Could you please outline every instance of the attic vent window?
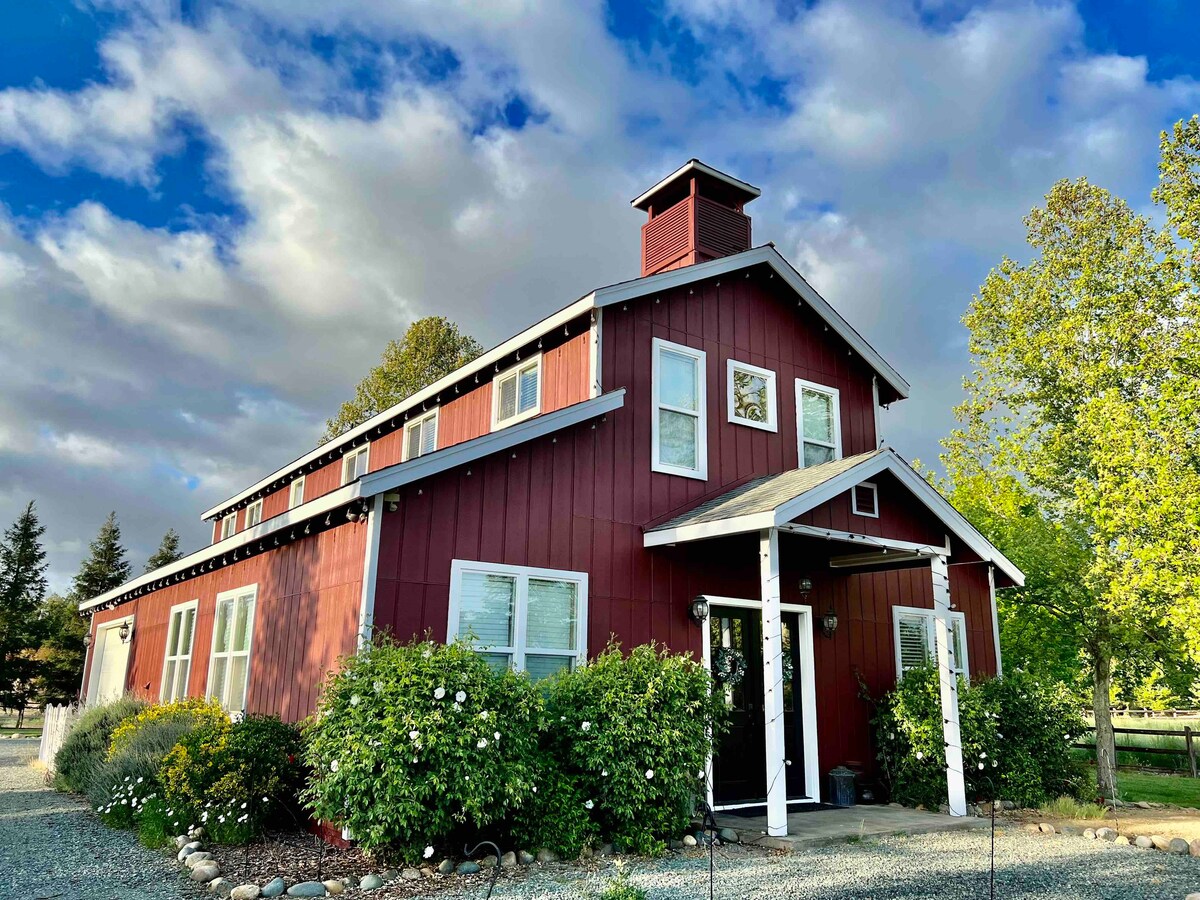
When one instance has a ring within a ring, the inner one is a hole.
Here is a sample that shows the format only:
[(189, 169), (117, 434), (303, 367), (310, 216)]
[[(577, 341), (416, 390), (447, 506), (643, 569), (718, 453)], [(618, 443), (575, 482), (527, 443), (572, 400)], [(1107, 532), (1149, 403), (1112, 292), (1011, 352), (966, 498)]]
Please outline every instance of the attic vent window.
[(727, 386), (730, 422), (773, 432), (778, 431), (776, 404), (776, 375), (773, 371), (730, 359), (728, 363), (728, 382)]
[(875, 518), (879, 518), (878, 495), (877, 485), (870, 482), (864, 482), (852, 487), (852, 512), (856, 515)]

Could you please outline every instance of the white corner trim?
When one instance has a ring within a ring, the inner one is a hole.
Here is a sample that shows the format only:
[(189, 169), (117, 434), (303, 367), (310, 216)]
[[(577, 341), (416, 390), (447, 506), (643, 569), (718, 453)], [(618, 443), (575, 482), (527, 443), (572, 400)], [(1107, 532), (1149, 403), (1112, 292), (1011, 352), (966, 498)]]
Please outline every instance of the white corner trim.
[[(771, 370), (740, 361), (730, 357), (727, 361), (726, 394), (727, 420), (731, 423), (771, 432), (778, 432), (778, 390), (776, 373)], [(767, 421), (759, 422), (737, 416), (735, 412), (735, 374), (738, 370), (762, 377), (767, 383)]]
[(596, 308), (592, 312), (589, 341), (589, 397), (594, 398), (599, 396), (602, 392), (602, 318), (603, 310)]
[(383, 514), (384, 495), (380, 493), (375, 495), (371, 508), (368, 513), (367, 532), (364, 553), (364, 565), (361, 591), (357, 646), (360, 650), (370, 643), (373, 633), (380, 539)]
[[(651, 427), (651, 471), (706, 481), (708, 476), (707, 353), (703, 350), (659, 338), (653, 338), (652, 344)], [(660, 412), (663, 408), (681, 415), (695, 416), (697, 423), (696, 468), (689, 468), (660, 462)], [(660, 390), (661, 384), (660, 365), (663, 352), (670, 352), (693, 359), (697, 364), (697, 409), (693, 411), (678, 407), (664, 406), (660, 400)]]

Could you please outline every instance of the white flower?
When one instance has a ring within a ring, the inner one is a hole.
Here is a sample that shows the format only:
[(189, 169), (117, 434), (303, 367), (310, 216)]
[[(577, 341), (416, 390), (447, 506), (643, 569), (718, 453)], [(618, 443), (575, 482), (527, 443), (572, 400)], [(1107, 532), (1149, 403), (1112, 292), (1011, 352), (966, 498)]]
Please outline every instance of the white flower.
[(434, 690), (434, 697), (436, 700), (440, 700), (444, 698), (446, 694), (445, 688), (440, 686)]
[(488, 742), (486, 738), (480, 738), (477, 742), (477, 749), (483, 749), (488, 746)]
[(603, 769), (601, 773), (602, 777), (607, 777), (609, 773), (607, 769)]
[(494, 732), (494, 739), (498, 741), (500, 739), (501, 735), (499, 731), (495, 731), (497, 732)]
[(373, 688), (376, 693), (382, 693), (384, 686), (382, 681), (376, 680), (373, 684)]
[(456, 712), (461, 711), (462, 707), (461, 706), (458, 702), (453, 703), (453, 708)]
[(924, 759), (924, 755), (922, 751), (917, 751), (915, 755), (918, 760)]
[(435, 851), (433, 846), (428, 846), (424, 849), (424, 853), (423, 855), (425, 859), (429, 859), (433, 856)]
[(979, 762), (978, 765), (978, 769), (982, 771), (985, 767), (983, 762)]
[(653, 769), (647, 769), (645, 773), (645, 778), (648, 780), (653, 779), (655, 774)]
[(242, 809), (246, 809), (247, 807), (247, 802), (243, 802), (240, 807)]
[(265, 802), (269, 802), (269, 798), (267, 796), (263, 796), (262, 801)]
[(581, 729), (585, 732), (590, 731), (591, 724), (588, 720), (581, 723)]
[(980, 755), (980, 759), (987, 758), (987, 753), (983, 751), (981, 751)]
[(336, 773), (339, 769), (339, 761), (335, 759), (335, 760), (331, 761), (330, 766), (330, 771)]
[(143, 777), (139, 776), (137, 779), (136, 783), (140, 784), (143, 783)]
[(465, 691), (460, 690), (456, 693), (455, 698), (456, 702), (460, 703), (464, 703), (467, 699), (467, 695)]
[(532, 787), (532, 792), (536, 794), (538, 791), (538, 789), (536, 785)]
[(585, 808), (589, 810), (593, 809), (594, 805), (593, 800), (589, 800), (584, 803)]
[(416, 741), (420, 738), (420, 734), (418, 730), (411, 730), (409, 733), (410, 740)]
[(351, 706), (356, 706), (360, 703), (360, 699), (361, 699), (359, 695), (356, 694), (351, 697), (349, 702)]
[(480, 712), (479, 717), (484, 720), (489, 719), (489, 711), (485, 709)]

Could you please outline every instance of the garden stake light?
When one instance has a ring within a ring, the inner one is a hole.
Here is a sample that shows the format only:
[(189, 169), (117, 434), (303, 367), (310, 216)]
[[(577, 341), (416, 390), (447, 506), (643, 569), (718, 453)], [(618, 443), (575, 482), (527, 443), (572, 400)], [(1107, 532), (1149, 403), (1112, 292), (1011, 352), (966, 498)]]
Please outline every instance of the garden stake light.
[(469, 849), (464, 844), (464, 853), (467, 858), (472, 858), (482, 847), (489, 847), (493, 849), (496, 862), (493, 867), (492, 876), (489, 883), (486, 898), (491, 898), (500, 867), (501, 853), (499, 847), (495, 843), (488, 841), (481, 841), (473, 848)]

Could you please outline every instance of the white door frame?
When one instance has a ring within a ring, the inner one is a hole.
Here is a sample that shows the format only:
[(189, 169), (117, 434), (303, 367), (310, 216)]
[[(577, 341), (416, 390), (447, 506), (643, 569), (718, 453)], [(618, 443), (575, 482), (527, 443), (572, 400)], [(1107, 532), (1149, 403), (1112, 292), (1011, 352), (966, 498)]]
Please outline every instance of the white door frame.
[(103, 666), (104, 655), (103, 650), (103, 642), (107, 631), (117, 628), (126, 623), (130, 625), (130, 639), (126, 644), (125, 669), (122, 675), (122, 682), (123, 686), (127, 683), (132, 647), (131, 647), (135, 625), (135, 615), (131, 614), (122, 618), (96, 625), (93, 645), (88, 647), (90, 653), (94, 646), (100, 653), (92, 652), (91, 666), (88, 672), (88, 687), (85, 705), (90, 707), (95, 703), (98, 681), (97, 677)]
[[(801, 724), (805, 763), (805, 788), (809, 793), (809, 797), (787, 801), (788, 805), (820, 803), (820, 786), (815, 695), (815, 675), (812, 609), (811, 605), (780, 603), (781, 612), (798, 613), (800, 621), (795, 637), (799, 643), (801, 690)], [(708, 602), (711, 616), (713, 606), (761, 610), (762, 601), (705, 594), (701, 595)], [(712, 752), (707, 759), (705, 777), (707, 803), (716, 811), (764, 806), (766, 802), (713, 806)], [(711, 672), (711, 630), (707, 619), (702, 627), (702, 663)]]

